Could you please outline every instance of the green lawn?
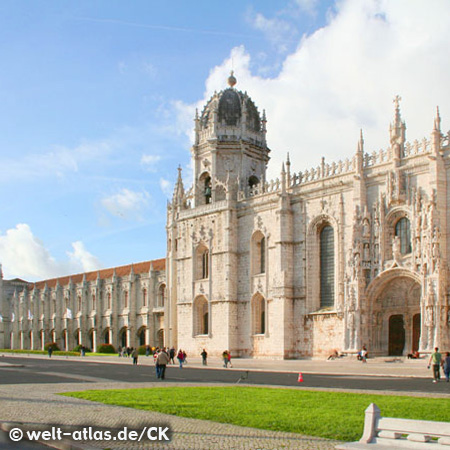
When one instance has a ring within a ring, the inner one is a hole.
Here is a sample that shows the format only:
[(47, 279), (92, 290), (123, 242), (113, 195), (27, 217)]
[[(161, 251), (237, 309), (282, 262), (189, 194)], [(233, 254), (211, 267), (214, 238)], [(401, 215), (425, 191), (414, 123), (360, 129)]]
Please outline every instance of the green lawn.
[[(39, 350), (15, 349), (0, 349), (0, 353), (7, 353), (28, 354), (33, 354), (48, 355), (48, 351)], [(61, 351), (57, 350), (59, 351), (53, 351), (52, 355), (61, 356), (80, 356), (80, 352), (68, 351)]]
[(307, 435), (349, 441), (358, 440), (362, 434), (364, 418), (364, 411), (371, 402), (376, 403), (381, 410), (381, 416), (440, 421), (450, 421), (450, 410), (447, 399), (425, 398), (345, 393), (250, 387), (172, 387), (122, 390), (95, 390), (61, 394), (88, 400), (146, 410), (158, 411), (163, 413), (263, 429), (292, 432)]

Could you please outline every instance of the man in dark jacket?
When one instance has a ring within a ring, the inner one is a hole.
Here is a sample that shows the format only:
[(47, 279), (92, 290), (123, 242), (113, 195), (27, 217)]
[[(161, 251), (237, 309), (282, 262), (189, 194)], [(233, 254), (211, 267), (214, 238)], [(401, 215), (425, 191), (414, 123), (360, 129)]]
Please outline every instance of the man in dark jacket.
[(165, 374), (166, 366), (169, 362), (170, 358), (165, 348), (158, 354), (157, 358), (156, 363), (159, 368), (158, 373), (158, 378), (163, 379), (165, 379)]

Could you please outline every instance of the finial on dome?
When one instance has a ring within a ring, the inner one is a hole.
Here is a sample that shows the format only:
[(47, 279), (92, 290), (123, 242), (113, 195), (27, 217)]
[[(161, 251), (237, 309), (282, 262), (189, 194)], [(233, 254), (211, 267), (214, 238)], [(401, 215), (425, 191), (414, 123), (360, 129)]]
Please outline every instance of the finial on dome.
[(234, 87), (236, 85), (237, 81), (237, 80), (234, 76), (234, 71), (231, 71), (230, 76), (228, 78), (228, 84), (230, 87)]

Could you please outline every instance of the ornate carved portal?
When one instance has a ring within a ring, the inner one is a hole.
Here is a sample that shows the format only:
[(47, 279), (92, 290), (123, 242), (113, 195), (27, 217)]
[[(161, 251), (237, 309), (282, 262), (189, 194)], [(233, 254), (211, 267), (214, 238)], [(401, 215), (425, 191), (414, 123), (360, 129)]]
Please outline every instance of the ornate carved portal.
[(373, 347), (372, 352), (376, 354), (393, 355), (405, 355), (419, 348), (420, 334), (420, 310), (421, 288), (420, 284), (412, 278), (406, 277), (399, 277), (387, 282), (376, 297), (371, 306), (371, 313), (373, 320), (371, 346)]

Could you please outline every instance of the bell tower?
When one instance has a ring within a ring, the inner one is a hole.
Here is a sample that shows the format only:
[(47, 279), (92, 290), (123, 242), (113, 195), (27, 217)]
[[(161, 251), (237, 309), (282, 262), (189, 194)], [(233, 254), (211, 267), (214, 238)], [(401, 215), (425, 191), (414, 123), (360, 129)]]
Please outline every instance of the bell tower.
[(232, 71), (227, 83), (229, 87), (222, 91), (213, 95), (204, 108), (201, 114), (196, 113), (195, 122), (195, 141), (191, 150), (194, 164), (194, 190), (195, 206), (221, 201), (226, 198), (226, 188), (230, 192), (230, 188), (233, 184), (241, 190), (245, 190), (266, 181), (266, 170), (269, 159), (269, 149), (266, 143), (266, 121), (264, 111), (261, 117), (254, 103), (247, 94), (235, 89), (237, 81)]

